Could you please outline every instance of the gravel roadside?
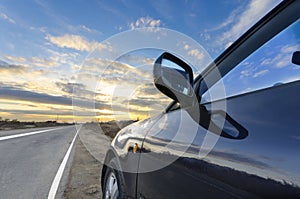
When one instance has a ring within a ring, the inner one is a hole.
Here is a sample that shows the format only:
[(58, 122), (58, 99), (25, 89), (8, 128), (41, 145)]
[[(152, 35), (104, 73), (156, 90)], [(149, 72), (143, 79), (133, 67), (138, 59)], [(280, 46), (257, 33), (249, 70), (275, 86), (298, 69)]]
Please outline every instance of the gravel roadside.
[[(111, 122), (107, 123), (103, 123), (99, 124), (93, 123), (83, 125), (80, 130), (78, 139), (77, 139), (73, 150), (75, 150), (74, 154), (69, 171), (68, 178), (65, 189), (63, 195), (64, 199), (96, 199), (102, 198), (102, 193), (101, 189), (100, 180), (101, 172), (105, 156), (106, 151), (108, 148), (112, 139), (120, 129), (116, 123)], [(132, 123), (134, 121), (127, 121), (122, 124), (121, 128), (122, 128)]]
[(68, 199), (84, 199), (82, 198), (89, 199), (102, 198), (100, 183), (100, 172), (102, 168), (102, 164), (91, 155), (86, 148), (80, 139), (77, 139), (75, 149), (75, 153), (72, 166), (70, 170), (68, 182), (66, 188), (64, 192), (63, 198)]

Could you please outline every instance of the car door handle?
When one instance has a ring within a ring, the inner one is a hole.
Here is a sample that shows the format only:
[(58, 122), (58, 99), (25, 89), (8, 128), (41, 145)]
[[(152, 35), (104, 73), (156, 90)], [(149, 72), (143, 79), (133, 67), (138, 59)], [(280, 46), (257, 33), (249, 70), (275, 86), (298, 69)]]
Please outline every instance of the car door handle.
[(139, 147), (137, 143), (135, 143), (133, 147), (133, 153), (137, 153), (139, 149)]

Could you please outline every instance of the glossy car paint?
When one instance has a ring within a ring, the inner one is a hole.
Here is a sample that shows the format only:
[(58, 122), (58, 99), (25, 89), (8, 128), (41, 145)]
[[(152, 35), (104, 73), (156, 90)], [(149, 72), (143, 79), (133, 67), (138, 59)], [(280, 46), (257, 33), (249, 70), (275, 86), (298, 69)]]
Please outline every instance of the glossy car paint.
[[(123, 180), (127, 196), (130, 198), (135, 198), (136, 194), (136, 186), (138, 167), (141, 149), (144, 139), (146, 135), (149, 130), (158, 119), (160, 116), (159, 114), (158, 116), (147, 119), (130, 125), (121, 130), (114, 139), (111, 144), (111, 148), (108, 150), (105, 161), (106, 164), (114, 157), (118, 157), (117, 160), (119, 162), (120, 168), (122, 172)], [(105, 173), (106, 169), (106, 165), (102, 169), (101, 182), (103, 188), (103, 177)], [(136, 154), (133, 150), (134, 145), (137, 145), (139, 148)]]
[[(116, 156), (121, 169), (127, 197), (132, 198), (300, 198), (300, 158), (299, 154), (300, 150), (299, 136), (300, 82), (295, 82), (229, 98), (226, 102), (226, 113), (249, 132), (244, 139), (233, 139), (220, 137), (213, 149), (205, 158), (200, 157), (199, 153), (204, 137), (208, 134), (213, 134), (197, 124), (198, 128), (195, 135), (187, 136), (195, 138), (190, 142), (178, 141), (178, 145), (173, 141), (171, 146), (167, 146), (177, 133), (188, 134), (193, 131), (177, 132), (181, 125), (186, 126), (195, 122), (184, 109), (180, 109), (161, 114), (153, 118), (130, 125), (121, 131), (112, 142), (112, 146), (106, 157), (107, 162)], [(247, 56), (245, 41), (241, 38), (232, 48), (228, 50), (215, 61), (220, 66), (230, 63), (236, 65), (235, 61)], [(299, 9), (299, 1), (284, 1), (281, 9)], [(268, 23), (267, 22), (257, 25), (270, 28), (274, 26), (275, 21)], [(212, 106), (223, 102), (218, 101), (204, 105), (209, 111)], [(247, 40), (253, 42), (258, 41), (257, 35), (248, 33), (254, 37)], [(211, 74), (214, 69), (206, 69), (203, 76)], [(133, 148), (136, 143), (139, 147), (138, 153), (134, 153)], [(226, 74), (230, 69), (221, 70), (222, 75)], [(161, 169), (152, 170), (153, 166)], [(104, 166), (102, 173), (104, 173), (106, 167)], [(199, 76), (196, 81), (200, 81)], [(200, 89), (204, 88), (198, 85)]]
[[(300, 175), (299, 158), (300, 147), (299, 140), (300, 132), (297, 130), (299, 126), (300, 95), (294, 95), (300, 90), (300, 81), (290, 84), (276, 87), (232, 98), (227, 100), (227, 113), (248, 130), (249, 134), (246, 138), (240, 140), (221, 137), (211, 152), (203, 159), (199, 157), (199, 152), (204, 136), (209, 132), (205, 129), (200, 127), (192, 144), (184, 154), (161, 147), (160, 153), (148, 153), (149, 155), (141, 154), (140, 167), (146, 167), (150, 164), (162, 165), (162, 161), (168, 161), (173, 156), (177, 156), (172, 164), (160, 170), (138, 174), (138, 193), (145, 198), (196, 198), (200, 197), (209, 198), (300, 198)], [(153, 136), (147, 135), (143, 147), (148, 150), (171, 141), (165, 139), (174, 137), (178, 130), (172, 121), (180, 120), (182, 110), (177, 110), (163, 116), (156, 124), (165, 123), (167, 130), (160, 130), (159, 136)], [(206, 104), (208, 109), (212, 104)]]

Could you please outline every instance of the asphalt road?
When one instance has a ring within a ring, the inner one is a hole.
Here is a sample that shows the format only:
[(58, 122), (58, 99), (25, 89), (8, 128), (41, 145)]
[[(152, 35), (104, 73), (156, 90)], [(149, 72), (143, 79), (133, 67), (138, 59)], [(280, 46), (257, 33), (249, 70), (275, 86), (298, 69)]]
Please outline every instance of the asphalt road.
[[(47, 197), (54, 178), (63, 159), (76, 133), (76, 129), (75, 126), (68, 126), (66, 127), (45, 128), (7, 131), (0, 131), (0, 195), (0, 199), (42, 199)], [(6, 136), (38, 131), (47, 129), (55, 129), (47, 132), (3, 140), (1, 138)]]

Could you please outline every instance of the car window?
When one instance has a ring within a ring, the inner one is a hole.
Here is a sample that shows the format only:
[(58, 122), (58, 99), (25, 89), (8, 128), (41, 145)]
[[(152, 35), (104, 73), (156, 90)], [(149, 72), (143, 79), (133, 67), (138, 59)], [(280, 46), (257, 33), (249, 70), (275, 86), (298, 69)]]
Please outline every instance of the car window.
[[(201, 103), (212, 101), (229, 97), (262, 89), (280, 85), (295, 81), (300, 80), (300, 66), (292, 63), (293, 52), (300, 51), (300, 21), (298, 20), (258, 49), (252, 54), (238, 65), (222, 79), (223, 83), (218, 83), (211, 87), (202, 97)], [(225, 88), (225, 96), (216, 95)]]

